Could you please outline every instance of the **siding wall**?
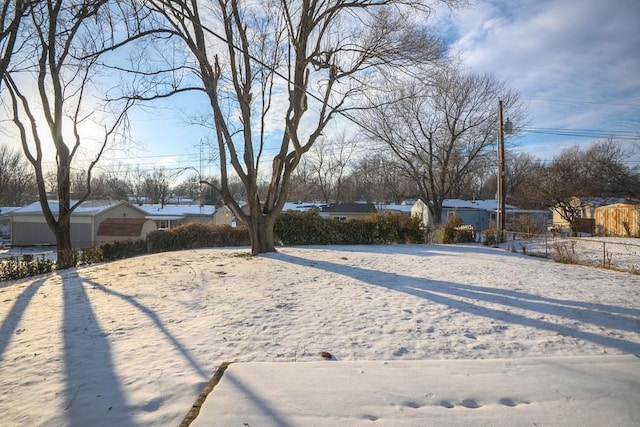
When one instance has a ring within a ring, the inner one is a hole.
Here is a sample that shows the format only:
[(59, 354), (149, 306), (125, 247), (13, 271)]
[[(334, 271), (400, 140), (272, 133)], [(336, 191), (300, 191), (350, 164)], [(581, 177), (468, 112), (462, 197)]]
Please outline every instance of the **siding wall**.
[[(27, 221), (22, 216), (19, 220), (14, 220), (12, 230), (11, 242), (13, 246), (55, 245), (56, 241), (55, 237), (45, 222), (39, 221)], [(89, 222), (78, 222), (74, 221), (71, 225), (71, 239), (74, 247), (79, 248), (94, 245), (94, 237), (92, 234), (92, 224)]]

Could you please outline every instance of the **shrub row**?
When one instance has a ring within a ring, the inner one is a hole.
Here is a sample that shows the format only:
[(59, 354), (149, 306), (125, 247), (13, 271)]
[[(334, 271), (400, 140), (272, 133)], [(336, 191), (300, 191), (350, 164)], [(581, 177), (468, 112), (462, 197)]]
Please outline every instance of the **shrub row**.
[(151, 233), (147, 236), (148, 252), (161, 252), (208, 247), (237, 246), (249, 245), (249, 235), (246, 227), (232, 227), (228, 225), (221, 224), (189, 223), (174, 228), (168, 231), (156, 231)]
[(7, 258), (0, 261), (0, 281), (13, 280), (51, 272), (55, 269), (55, 262), (44, 258), (44, 256), (36, 258), (32, 255), (23, 255), (22, 258), (14, 257)]
[(351, 219), (344, 221), (323, 218), (316, 212), (287, 212), (278, 218), (274, 227), (274, 233), (276, 240), (286, 245), (317, 245), (340, 244), (379, 244), (402, 243), (424, 243), (424, 234), (419, 219), (397, 214), (372, 215), (361, 219)]

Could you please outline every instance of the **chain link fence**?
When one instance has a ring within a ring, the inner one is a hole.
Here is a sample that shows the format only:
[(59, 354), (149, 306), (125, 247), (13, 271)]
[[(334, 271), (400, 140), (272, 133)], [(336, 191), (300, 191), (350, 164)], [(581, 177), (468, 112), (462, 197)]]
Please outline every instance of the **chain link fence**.
[(607, 237), (569, 237), (549, 235), (537, 235), (507, 232), (506, 241), (501, 246), (516, 252), (553, 259), (559, 262), (594, 266), (629, 271), (636, 274), (640, 274), (640, 239)]

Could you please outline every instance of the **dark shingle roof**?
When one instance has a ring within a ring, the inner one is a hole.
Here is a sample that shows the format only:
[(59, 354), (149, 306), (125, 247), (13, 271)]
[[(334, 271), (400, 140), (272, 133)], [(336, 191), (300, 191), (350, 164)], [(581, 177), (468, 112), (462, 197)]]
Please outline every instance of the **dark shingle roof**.
[(327, 205), (321, 206), (320, 209), (322, 212), (341, 213), (377, 213), (377, 209), (373, 203), (332, 203)]

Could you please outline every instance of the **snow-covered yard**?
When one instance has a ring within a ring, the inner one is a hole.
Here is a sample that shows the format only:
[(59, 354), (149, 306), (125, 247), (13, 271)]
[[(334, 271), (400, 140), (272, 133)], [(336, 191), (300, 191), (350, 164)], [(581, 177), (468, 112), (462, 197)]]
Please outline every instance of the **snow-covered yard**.
[[(150, 255), (0, 284), (0, 411), (3, 425), (131, 425), (178, 426), (205, 384), (223, 361), (252, 362), (299, 362), (283, 365), (280, 376), (299, 375), (304, 362), (321, 362), (320, 352), (331, 352), (338, 365), (342, 362), (497, 360), (527, 361), (536, 358), (620, 356), (640, 353), (640, 275), (584, 266), (559, 264), (549, 260), (477, 245), (393, 245), (381, 246), (279, 247), (279, 252), (251, 258), (246, 248), (206, 249)], [(308, 425), (324, 425), (321, 418), (331, 416), (329, 407)], [(309, 390), (309, 399), (323, 399), (323, 395)], [(375, 420), (383, 423), (385, 412), (381, 410)], [(370, 393), (352, 386), (353, 393)]]

